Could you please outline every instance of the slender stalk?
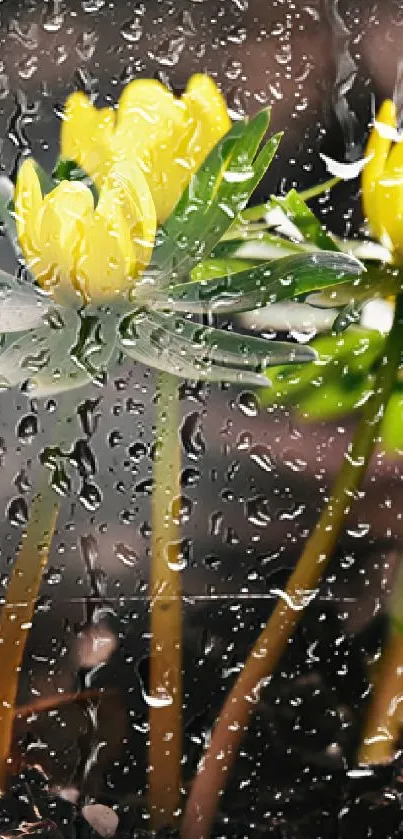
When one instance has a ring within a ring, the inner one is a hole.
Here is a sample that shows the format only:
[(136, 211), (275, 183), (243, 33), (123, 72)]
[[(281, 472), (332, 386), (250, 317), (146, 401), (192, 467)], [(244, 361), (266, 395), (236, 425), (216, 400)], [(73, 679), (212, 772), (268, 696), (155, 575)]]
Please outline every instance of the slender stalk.
[(340, 177), (335, 176), (328, 180), (305, 190), (304, 190), (299, 193), (300, 198), (306, 202), (323, 194), (323, 193), (332, 189), (342, 181), (343, 179)]
[(44, 570), (47, 564), (49, 552), (57, 519), (59, 504), (58, 497), (50, 485), (45, 483), (42, 490), (38, 492), (33, 501), (30, 517), (12, 573), (7, 590), (6, 600), (1, 612), (0, 623), (0, 789), (4, 791), (9, 765), (13, 726), (20, 673), (27, 639), (30, 628)]
[(367, 469), (377, 438), (384, 411), (392, 389), (403, 352), (403, 299), (400, 295), (397, 300), (393, 327), (386, 342), (383, 363), (378, 370), (373, 393), (367, 403), (331, 492), (329, 500), (276, 607), (251, 652), (243, 669), (225, 703), (212, 734), (211, 740), (191, 790), (183, 820), (182, 839), (208, 839), (220, 796), (223, 791), (243, 737), (259, 697), (261, 688), (268, 682), (286, 647), (303, 613), (305, 604), (311, 601), (338, 540), (353, 500)]
[(154, 462), (154, 482), (152, 500), (152, 550), (150, 592), (151, 626), (151, 654), (149, 680), (149, 807), (152, 826), (156, 829), (167, 824), (172, 824), (179, 813), (181, 786), (182, 737), (181, 731), (182, 691), (182, 637), (181, 586), (179, 552), (178, 504), (180, 493), (181, 450), (179, 436), (178, 379), (168, 374), (160, 374), (157, 414), (157, 449)]
[(377, 664), (375, 677), (373, 681), (373, 691), (365, 723), (363, 736), (358, 754), (358, 763), (386, 763), (394, 757), (396, 744), (403, 719), (403, 714), (401, 704), (403, 696), (403, 565), (399, 556), (400, 563), (388, 605), (389, 622), (387, 635), (380, 661)]
[(374, 692), (370, 704), (362, 741), (358, 755), (359, 764), (386, 763), (394, 758), (395, 746), (402, 723), (402, 714), (401, 703), (403, 696), (403, 635), (401, 629), (397, 629), (392, 622), (388, 636), (374, 684)]
[[(335, 186), (342, 180), (340, 177), (334, 177), (326, 181), (316, 185), (306, 190), (299, 192), (299, 196), (306, 202), (321, 195)], [(248, 222), (258, 221), (269, 211), (273, 208), (272, 202), (270, 201), (248, 208), (241, 213), (241, 219)]]

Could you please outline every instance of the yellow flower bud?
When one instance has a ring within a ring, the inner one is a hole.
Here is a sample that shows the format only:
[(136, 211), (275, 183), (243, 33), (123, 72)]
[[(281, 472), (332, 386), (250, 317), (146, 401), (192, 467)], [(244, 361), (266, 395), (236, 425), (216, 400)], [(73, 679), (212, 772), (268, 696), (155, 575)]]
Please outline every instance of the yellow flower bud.
[(225, 101), (212, 79), (202, 74), (197, 74), (191, 78), (182, 97), (177, 98), (158, 81), (147, 79), (134, 80), (123, 90), (115, 112), (108, 108), (96, 109), (83, 93), (73, 93), (66, 102), (61, 134), (61, 152), (63, 157), (75, 160), (92, 178), (99, 187), (111, 165), (124, 161), (133, 162), (141, 168), (150, 188), (156, 209), (158, 221), (163, 222), (171, 213), (190, 180), (215, 145), (229, 129), (231, 125)]
[(156, 223), (155, 209), (151, 194), (141, 170), (133, 164), (122, 163), (113, 167), (103, 180), (96, 207), (90, 190), (80, 181), (63, 181), (43, 197), (33, 159), (27, 159), (18, 172), (15, 195), (15, 214), (19, 241), (28, 266), (42, 288), (52, 293), (56, 300), (61, 300), (75, 292), (80, 294), (84, 302), (102, 302), (127, 292), (149, 262), (155, 237)]
[(362, 192), (363, 208), (373, 235), (394, 252), (400, 260), (403, 256), (403, 142), (394, 142), (392, 138), (393, 133), (396, 129), (396, 109), (394, 103), (390, 100), (385, 100), (377, 114), (376, 123), (371, 132), (365, 154), (370, 158), (363, 171), (362, 178)]

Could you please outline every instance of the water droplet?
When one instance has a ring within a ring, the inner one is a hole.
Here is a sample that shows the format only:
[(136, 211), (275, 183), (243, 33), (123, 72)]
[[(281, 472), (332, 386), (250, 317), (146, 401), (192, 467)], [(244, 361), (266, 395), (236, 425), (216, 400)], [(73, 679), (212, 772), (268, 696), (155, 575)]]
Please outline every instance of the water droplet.
[(79, 492), (79, 499), (81, 503), (88, 511), (95, 512), (101, 505), (103, 497), (101, 490), (95, 483), (84, 481)]
[(82, 7), (84, 12), (89, 13), (93, 13), (97, 12), (101, 10), (105, 4), (105, 0), (82, 0)]
[(220, 510), (212, 513), (210, 517), (209, 534), (212, 536), (219, 536), (221, 529), (223, 521), (223, 515)]
[(192, 541), (188, 539), (181, 539), (181, 540), (169, 542), (166, 548), (166, 554), (168, 567), (174, 571), (182, 571), (188, 566), (192, 548)]
[(255, 463), (262, 469), (267, 472), (271, 472), (274, 467), (274, 462), (271, 455), (270, 450), (268, 447), (262, 444), (257, 444), (250, 449), (250, 456), (251, 460)]
[(124, 23), (121, 28), (121, 34), (124, 39), (130, 43), (137, 43), (141, 39), (143, 32), (143, 27), (141, 22), (138, 16), (134, 16), (134, 17)]
[(129, 546), (124, 543), (120, 542), (114, 545), (114, 551), (115, 555), (122, 563), (124, 565), (128, 567), (136, 567), (138, 564), (138, 558), (134, 550)]
[(51, 586), (57, 585), (62, 582), (63, 576), (62, 569), (51, 566), (44, 572), (43, 578), (46, 583)]
[(26, 415), (22, 417), (18, 425), (17, 434), (20, 440), (25, 444), (31, 444), (38, 432), (38, 418), (36, 414), (31, 413)]
[(23, 496), (17, 496), (10, 501), (6, 509), (6, 514), (11, 524), (15, 527), (25, 527), (28, 520), (28, 507), (27, 502)]
[(266, 527), (271, 520), (270, 514), (268, 511), (268, 499), (262, 495), (258, 495), (247, 500), (245, 504), (247, 520), (251, 523), (258, 527)]
[(291, 594), (281, 589), (271, 589), (270, 593), (284, 600), (289, 608), (294, 611), (301, 611), (305, 609), (317, 595), (319, 589), (299, 590)]
[(183, 448), (186, 455), (193, 460), (197, 460), (205, 453), (205, 442), (202, 427), (200, 413), (196, 411), (189, 413), (184, 419), (180, 431)]
[(137, 463), (147, 455), (147, 447), (145, 443), (139, 441), (135, 442), (129, 447), (128, 452), (130, 459)]
[(97, 47), (98, 36), (95, 30), (82, 31), (75, 45), (75, 50), (77, 54), (82, 61), (89, 61), (93, 56)]
[(163, 66), (172, 67), (176, 66), (184, 49), (186, 41), (184, 36), (181, 35), (175, 38), (164, 38), (158, 46), (155, 51), (149, 51), (148, 55), (158, 63)]
[(99, 406), (99, 399), (92, 400), (88, 399), (78, 406), (77, 411), (83, 430), (84, 434), (91, 436), (96, 432), (101, 415), (102, 414), (96, 410)]
[(88, 441), (84, 439), (77, 440), (69, 457), (70, 462), (78, 469), (80, 475), (84, 477), (95, 474), (96, 470), (96, 461), (95, 456)]
[(64, 11), (61, 0), (53, 0), (53, 4), (49, 4), (46, 9), (42, 21), (42, 25), (46, 32), (58, 32), (62, 27), (64, 23), (65, 12)]
[(257, 416), (259, 411), (260, 405), (259, 400), (256, 394), (248, 391), (243, 391), (245, 392), (240, 393), (237, 400), (237, 403), (240, 410), (244, 415), (249, 417), (253, 417)]
[(193, 487), (198, 485), (200, 481), (201, 476), (199, 470), (195, 468), (190, 467), (183, 470), (181, 478), (181, 482), (183, 487)]

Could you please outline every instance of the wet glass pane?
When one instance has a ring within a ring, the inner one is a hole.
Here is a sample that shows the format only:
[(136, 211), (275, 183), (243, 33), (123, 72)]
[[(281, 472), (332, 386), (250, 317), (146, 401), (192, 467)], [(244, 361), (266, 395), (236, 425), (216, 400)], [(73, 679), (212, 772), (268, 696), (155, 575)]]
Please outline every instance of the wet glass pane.
[(92, 837), (209, 839), (400, 837), (401, 828), (401, 708), (403, 660), (401, 591), (403, 250), (402, 13), (400, 2), (213, 0), (3, 2), (0, 6), (0, 455), (1, 479), (0, 746), (0, 836)]

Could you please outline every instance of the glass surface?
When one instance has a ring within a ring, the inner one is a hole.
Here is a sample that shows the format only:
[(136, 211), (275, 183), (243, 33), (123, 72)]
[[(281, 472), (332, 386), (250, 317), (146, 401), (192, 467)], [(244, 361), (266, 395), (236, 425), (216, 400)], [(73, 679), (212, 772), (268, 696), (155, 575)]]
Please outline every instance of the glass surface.
[[(121, 354), (102, 381), (62, 394), (39, 399), (17, 386), (0, 392), (1, 589), (3, 599), (36, 493), (52, 478), (61, 505), (19, 679), (12, 757), (15, 787), (27, 783), (35, 813), (19, 811), (10, 821), (8, 792), (0, 819), (2, 835), (24, 821), (52, 820), (65, 835), (89, 835), (77, 817), (87, 804), (100, 803), (119, 814), (119, 827), (92, 826), (102, 835), (138, 836), (149, 829), (147, 753), (149, 734), (150, 579), (153, 471), (156, 437), (157, 372)], [(58, 153), (60, 125), (65, 99), (76, 88), (89, 94), (98, 107), (115, 104), (124, 86), (137, 77), (156, 78), (179, 94), (194, 72), (211, 74), (225, 95), (233, 122), (271, 106), (271, 132), (285, 131), (278, 154), (254, 194), (253, 204), (296, 187), (302, 191), (331, 177), (321, 154), (348, 165), (362, 158), (375, 104), (394, 94), (401, 107), (402, 13), (399, 2), (266, 2), (262, 0), (127, 2), (96, 0), (1, 3), (0, 120), (0, 171), (14, 180), (20, 164), (30, 154), (50, 173)], [(176, 516), (180, 546), (173, 565), (181, 579), (183, 618), (183, 777), (186, 793), (225, 698), (285, 586), (329, 496), (357, 422), (357, 414), (306, 422), (293, 405), (270, 405), (258, 387), (178, 380), (182, 483)], [(389, 599), (400, 560), (402, 489), (401, 450), (385, 452), (381, 444), (376, 451), (321, 582), (302, 594), (295, 610), (307, 609), (273, 676), (253, 698), (255, 714), (230, 777), (227, 795), (221, 797), (213, 836), (351, 837), (349, 818), (366, 819), (380, 837), (399, 836), (401, 783), (398, 764), (358, 770), (356, 757), (386, 624)], [(363, 228), (359, 179), (355, 178), (320, 196), (310, 205), (332, 233), (355, 239)], [(0, 269), (15, 274), (19, 266), (6, 232), (0, 239)], [(56, 803), (52, 809), (36, 775), (20, 781), (25, 767), (41, 767)], [(213, 322), (246, 332), (251, 322), (233, 314), (216, 316)], [(78, 804), (61, 817), (60, 792)], [(275, 337), (302, 340), (298, 328)], [(261, 332), (273, 336), (260, 320)]]

